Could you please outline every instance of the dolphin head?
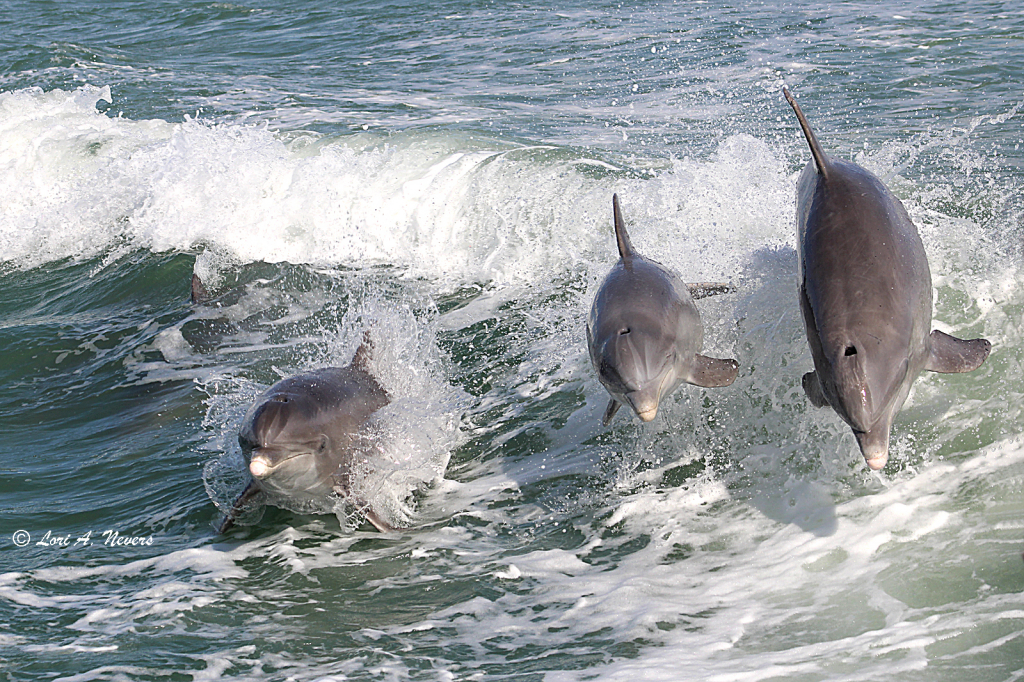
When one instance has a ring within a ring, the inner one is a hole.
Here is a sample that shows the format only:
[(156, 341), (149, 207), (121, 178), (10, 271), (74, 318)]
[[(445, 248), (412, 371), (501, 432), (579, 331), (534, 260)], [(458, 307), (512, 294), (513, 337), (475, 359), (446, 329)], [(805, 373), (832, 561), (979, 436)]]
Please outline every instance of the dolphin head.
[(616, 399), (629, 405), (641, 420), (649, 423), (657, 414), (661, 399), (677, 387), (681, 380), (678, 370), (678, 351), (675, 338), (656, 329), (646, 329), (635, 326), (621, 326), (616, 333), (612, 334), (598, 350), (599, 356), (596, 361), (600, 381)]
[(325, 454), (330, 447), (330, 439), (318, 426), (316, 403), (303, 396), (277, 393), (254, 405), (247, 415), (239, 435), (240, 444), (249, 457), (249, 470), (259, 487), (271, 494), (296, 498), (323, 496), (332, 490), (331, 472), (324, 470)]
[(822, 386), (834, 409), (851, 427), (867, 464), (872, 470), (881, 470), (887, 462), (889, 437), (892, 422), (906, 398), (912, 381), (909, 371), (909, 361), (906, 351), (887, 347), (883, 340), (868, 336), (862, 339), (849, 336), (838, 343), (829, 344), (828, 361), (831, 366), (830, 378)]

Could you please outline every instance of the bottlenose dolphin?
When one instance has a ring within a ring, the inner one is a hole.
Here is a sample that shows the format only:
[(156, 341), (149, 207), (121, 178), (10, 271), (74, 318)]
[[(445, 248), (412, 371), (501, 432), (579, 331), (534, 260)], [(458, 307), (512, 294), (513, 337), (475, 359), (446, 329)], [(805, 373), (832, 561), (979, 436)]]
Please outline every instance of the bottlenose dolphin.
[(656, 416), (661, 400), (669, 395), (683, 382), (705, 387), (729, 386), (736, 378), (738, 365), (737, 361), (711, 358), (700, 354), (703, 342), (703, 327), (694, 299), (730, 290), (727, 285), (707, 284), (685, 285), (673, 272), (635, 252), (625, 228), (617, 196), (613, 195), (614, 224), (620, 259), (605, 278), (597, 292), (586, 324), (589, 354), (601, 382), (612, 396), (602, 420), (607, 426), (622, 403), (627, 403), (643, 421), (648, 422)]
[[(367, 443), (363, 428), (372, 414), (389, 403), (389, 397), (368, 369), (373, 348), (367, 331), (349, 366), (318, 369), (281, 380), (260, 395), (247, 412), (239, 432), (239, 442), (248, 459), (252, 481), (238, 499), (217, 531), (224, 532), (233, 524), (234, 518), (248, 500), (259, 493), (265, 493), (271, 504), (276, 499), (296, 504), (321, 502), (333, 491), (343, 496), (349, 493), (353, 467)], [(382, 531), (393, 529), (362, 501), (356, 501), (372, 524)]]
[(830, 405), (852, 429), (869, 468), (879, 470), (887, 463), (890, 426), (901, 408), (917, 375), (923, 370), (946, 373), (973, 371), (985, 361), (992, 345), (985, 339), (961, 340), (936, 330), (931, 332), (932, 292), (929, 266), (920, 236), (901, 202), (875, 176), (858, 165), (825, 155), (794, 97), (784, 87), (783, 92), (795, 112), (813, 155), (800, 176), (797, 192), (797, 230), (800, 304), (815, 370), (804, 375), (801, 384), (814, 406)]

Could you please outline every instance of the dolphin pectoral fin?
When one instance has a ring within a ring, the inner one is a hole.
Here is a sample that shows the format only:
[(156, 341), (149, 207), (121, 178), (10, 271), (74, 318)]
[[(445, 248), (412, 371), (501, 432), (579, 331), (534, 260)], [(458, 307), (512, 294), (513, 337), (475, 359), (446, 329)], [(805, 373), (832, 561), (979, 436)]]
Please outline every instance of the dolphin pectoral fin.
[(247, 486), (234, 502), (230, 511), (216, 528), (217, 534), (223, 534), (232, 528), (239, 512), (241, 511), (249, 500), (258, 494), (260, 490), (255, 481), (251, 480)]
[(803, 375), (802, 380), (802, 386), (806, 395), (814, 407), (824, 407), (829, 404), (823, 393), (817, 373), (814, 370)]
[(602, 423), (605, 427), (608, 425), (618, 410), (621, 404), (614, 398), (609, 401), (602, 419)]
[(716, 359), (699, 354), (695, 354), (690, 378), (688, 383), (707, 388), (730, 386), (735, 380), (738, 372), (738, 362), (733, 359)]
[(934, 329), (930, 335), (931, 350), (925, 366), (925, 370), (941, 373), (960, 373), (972, 371), (980, 367), (987, 358), (991, 349), (991, 343), (985, 339), (962, 340)]
[(381, 532), (390, 532), (396, 530), (394, 527), (385, 522), (374, 512), (368, 509), (365, 514), (366, 519)]
[(692, 283), (686, 285), (693, 299), (696, 300), (715, 295), (735, 292), (736, 288), (726, 283), (702, 282), (700, 283)]

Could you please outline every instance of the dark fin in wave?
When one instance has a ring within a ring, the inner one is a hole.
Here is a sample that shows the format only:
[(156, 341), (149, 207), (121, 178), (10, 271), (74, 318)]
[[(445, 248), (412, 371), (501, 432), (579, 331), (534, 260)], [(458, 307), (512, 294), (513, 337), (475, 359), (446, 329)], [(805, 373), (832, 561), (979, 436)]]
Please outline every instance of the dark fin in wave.
[(210, 297), (209, 293), (205, 286), (197, 274), (193, 274), (191, 281), (191, 292), (190, 296), (192, 304), (202, 304), (208, 301)]
[(821, 148), (812, 129), (806, 119), (799, 105), (787, 88), (783, 88), (783, 93), (786, 98), (795, 112), (799, 122), (807, 140), (819, 174), (826, 179), (828, 178), (828, 173), (830, 165), (827, 157)]
[(613, 194), (613, 202), (614, 224), (619, 254), (622, 259), (632, 258), (634, 254), (630, 239), (625, 227), (617, 196), (617, 194)]
[(931, 348), (929, 357), (925, 366), (925, 370), (941, 373), (960, 373), (973, 371), (982, 365), (989, 355), (991, 348), (991, 343), (985, 339), (962, 340), (934, 329), (930, 335), (930, 342)]

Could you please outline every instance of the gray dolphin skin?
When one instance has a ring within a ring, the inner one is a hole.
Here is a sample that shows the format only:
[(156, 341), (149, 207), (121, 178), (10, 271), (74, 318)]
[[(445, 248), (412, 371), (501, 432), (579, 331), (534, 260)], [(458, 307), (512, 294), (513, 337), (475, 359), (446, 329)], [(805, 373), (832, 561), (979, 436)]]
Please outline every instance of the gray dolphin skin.
[(635, 252), (625, 228), (617, 196), (613, 195), (614, 224), (620, 258), (601, 284), (590, 311), (587, 324), (587, 334), (589, 354), (601, 382), (612, 396), (602, 420), (605, 425), (609, 424), (622, 402), (628, 404), (642, 421), (649, 422), (656, 416), (661, 400), (668, 396), (683, 382), (705, 387), (729, 386), (736, 378), (738, 365), (737, 361), (711, 358), (699, 354), (703, 344), (703, 327), (694, 299), (730, 290), (726, 285), (711, 284), (685, 285), (673, 272)]
[[(348, 492), (352, 466), (365, 441), (361, 431), (371, 415), (389, 402), (388, 395), (368, 370), (372, 347), (367, 331), (350, 366), (319, 369), (287, 378), (275, 384), (257, 398), (246, 414), (239, 432), (239, 442), (248, 458), (252, 480), (217, 531), (223, 532), (230, 528), (237, 513), (248, 500), (259, 493), (265, 493), (270, 501), (283, 498), (293, 501), (321, 501), (333, 491), (343, 495)], [(371, 509), (365, 509), (366, 518), (381, 531), (393, 530)]]
[(920, 236), (901, 202), (874, 175), (855, 164), (825, 155), (794, 97), (784, 88), (783, 93), (795, 112), (813, 155), (800, 176), (797, 192), (797, 231), (800, 303), (815, 370), (803, 375), (803, 389), (814, 406), (830, 405), (852, 429), (868, 467), (880, 471), (887, 463), (890, 428), (921, 370), (945, 373), (971, 372), (986, 360), (992, 345), (985, 339), (963, 340), (931, 330), (932, 291), (929, 267)]

